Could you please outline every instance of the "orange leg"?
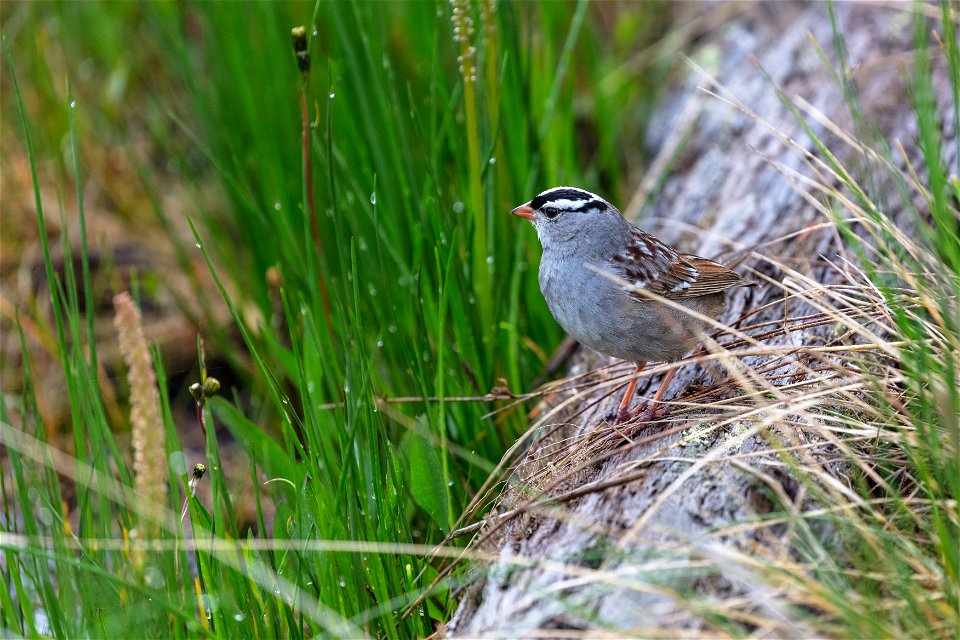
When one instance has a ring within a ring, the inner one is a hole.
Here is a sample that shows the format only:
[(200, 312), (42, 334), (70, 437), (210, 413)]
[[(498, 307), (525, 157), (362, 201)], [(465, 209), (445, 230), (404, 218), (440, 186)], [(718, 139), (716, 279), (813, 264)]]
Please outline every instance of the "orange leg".
[(628, 384), (624, 395), (618, 407), (616, 422), (624, 422), (630, 418), (631, 414), (629, 408), (638, 383), (638, 379), (637, 375), (645, 368), (646, 363), (639, 363), (636, 366), (633, 376)]
[(666, 373), (655, 394), (647, 403), (639, 419), (640, 422), (646, 422), (652, 419), (656, 413), (658, 403), (660, 403), (665, 392), (676, 373), (679, 369), (675, 368)]

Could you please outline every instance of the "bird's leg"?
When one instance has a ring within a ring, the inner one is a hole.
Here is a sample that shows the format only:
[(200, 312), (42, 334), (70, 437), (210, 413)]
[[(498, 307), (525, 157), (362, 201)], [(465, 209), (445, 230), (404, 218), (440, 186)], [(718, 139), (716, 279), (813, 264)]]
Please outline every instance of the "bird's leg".
[(667, 388), (678, 370), (676, 367), (666, 373), (655, 394), (645, 405), (640, 415), (638, 422), (642, 423), (652, 420), (656, 414), (657, 410), (657, 405), (661, 400)]
[(625, 393), (618, 407), (617, 413), (616, 422), (625, 422), (631, 418), (633, 414), (629, 409), (630, 405), (638, 383), (638, 379), (637, 375), (644, 369), (647, 363), (638, 363), (631, 379), (627, 386)]

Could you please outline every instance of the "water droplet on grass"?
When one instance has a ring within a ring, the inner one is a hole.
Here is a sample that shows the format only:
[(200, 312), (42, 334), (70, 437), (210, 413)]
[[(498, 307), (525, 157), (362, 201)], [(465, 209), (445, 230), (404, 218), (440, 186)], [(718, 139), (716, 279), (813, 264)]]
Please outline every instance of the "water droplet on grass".
[(461, 213), (464, 211), (465, 207), (464, 203), (460, 201), (457, 201), (453, 203), (453, 211), (456, 213)]
[(335, 92), (331, 91), (329, 94), (329, 99), (333, 99), (335, 96)]
[(372, 205), (376, 205), (377, 200), (375, 192), (372, 192), (370, 198), (370, 202)]

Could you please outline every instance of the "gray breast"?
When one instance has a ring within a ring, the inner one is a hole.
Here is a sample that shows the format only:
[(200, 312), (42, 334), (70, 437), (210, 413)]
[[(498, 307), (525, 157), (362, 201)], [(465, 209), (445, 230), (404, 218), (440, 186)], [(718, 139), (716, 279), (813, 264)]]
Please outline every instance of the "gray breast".
[(652, 302), (639, 300), (629, 294), (618, 284), (581, 264), (572, 264), (573, 259), (559, 260), (541, 260), (539, 276), (541, 290), (555, 319), (577, 341), (602, 354), (634, 362), (677, 360), (694, 347), (700, 324), (685, 314)]

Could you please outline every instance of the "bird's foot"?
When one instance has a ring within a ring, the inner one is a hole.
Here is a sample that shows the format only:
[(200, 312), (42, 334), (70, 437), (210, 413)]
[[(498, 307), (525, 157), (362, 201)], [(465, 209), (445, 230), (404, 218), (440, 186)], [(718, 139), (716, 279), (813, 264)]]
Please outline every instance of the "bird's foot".
[(653, 421), (663, 417), (668, 413), (669, 407), (661, 403), (657, 403), (643, 402), (637, 409), (637, 423), (645, 423)]
[(612, 409), (605, 413), (600, 419), (600, 423), (617, 424), (622, 424), (633, 421), (634, 417), (638, 414), (638, 408), (624, 410), (622, 409)]
[(668, 412), (668, 407), (661, 403), (652, 403), (648, 401), (644, 401), (631, 409), (619, 410), (612, 416), (614, 418), (614, 424), (621, 424), (628, 423), (642, 424), (653, 421), (662, 417)]
[(614, 424), (623, 424), (628, 422), (632, 422), (639, 413), (645, 403), (643, 403), (632, 409), (627, 408), (616, 411), (614, 415)]
[(662, 403), (652, 403), (646, 400), (631, 408), (622, 408), (615, 410), (611, 410), (602, 417), (601, 421), (617, 425), (622, 424), (631, 423), (639, 425), (659, 419), (668, 413), (668, 407)]

